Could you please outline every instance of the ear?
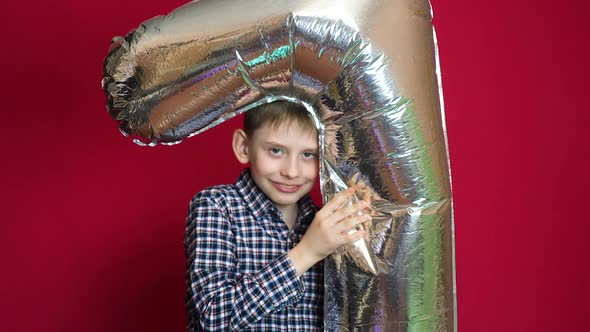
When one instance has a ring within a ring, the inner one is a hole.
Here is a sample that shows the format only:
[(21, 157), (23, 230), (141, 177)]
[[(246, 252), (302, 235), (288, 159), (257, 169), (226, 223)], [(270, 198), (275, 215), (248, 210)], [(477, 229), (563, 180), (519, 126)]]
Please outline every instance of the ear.
[(248, 164), (249, 160), (247, 136), (245, 132), (241, 129), (238, 129), (234, 131), (232, 143), (233, 150), (237, 160), (243, 164)]

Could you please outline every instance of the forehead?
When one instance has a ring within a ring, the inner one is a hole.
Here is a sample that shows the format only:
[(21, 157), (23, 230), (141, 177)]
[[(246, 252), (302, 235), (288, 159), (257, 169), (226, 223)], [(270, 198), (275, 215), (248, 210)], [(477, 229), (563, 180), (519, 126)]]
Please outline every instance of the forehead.
[(256, 144), (269, 144), (274, 143), (295, 148), (310, 149), (318, 149), (318, 142), (317, 131), (313, 128), (305, 127), (295, 121), (277, 124), (265, 123), (259, 128), (255, 130), (250, 141)]

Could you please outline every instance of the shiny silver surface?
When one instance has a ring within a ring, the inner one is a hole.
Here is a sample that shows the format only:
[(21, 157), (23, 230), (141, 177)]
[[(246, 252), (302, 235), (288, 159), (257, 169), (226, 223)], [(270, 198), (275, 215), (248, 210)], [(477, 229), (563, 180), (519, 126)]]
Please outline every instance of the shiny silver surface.
[(324, 200), (351, 186), (357, 187), (357, 198), (370, 201), (373, 222), (362, 226), (368, 229), (367, 237), (343, 248), (326, 260), (325, 330), (330, 331), (451, 331), (456, 329), (453, 262), (452, 201), (436, 51), (429, 2), (422, 0), (325, 0), (321, 1), (253, 0), (203, 0), (184, 5), (171, 13), (148, 20), (126, 36), (114, 38), (104, 65), (103, 87), (108, 99), (107, 108), (124, 133), (140, 145), (175, 144), (263, 103), (285, 100), (302, 104), (309, 110), (319, 130), (320, 150), (320, 181)]

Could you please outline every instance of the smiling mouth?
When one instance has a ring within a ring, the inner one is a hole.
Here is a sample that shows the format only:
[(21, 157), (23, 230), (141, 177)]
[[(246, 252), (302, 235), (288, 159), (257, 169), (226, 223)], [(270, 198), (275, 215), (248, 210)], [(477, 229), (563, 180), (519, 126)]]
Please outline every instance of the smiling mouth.
[(285, 193), (293, 193), (299, 190), (302, 186), (303, 185), (290, 185), (274, 182), (272, 182), (274, 187), (278, 190)]

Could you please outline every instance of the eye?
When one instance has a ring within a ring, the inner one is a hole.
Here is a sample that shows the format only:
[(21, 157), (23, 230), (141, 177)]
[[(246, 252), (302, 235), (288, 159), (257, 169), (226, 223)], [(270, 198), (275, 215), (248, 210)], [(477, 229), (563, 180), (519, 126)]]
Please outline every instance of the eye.
[(282, 149), (278, 148), (270, 148), (269, 151), (271, 155), (275, 156), (279, 156), (283, 154), (283, 153)]
[(316, 156), (316, 154), (311, 152), (304, 152), (303, 155), (304, 159), (314, 159)]

